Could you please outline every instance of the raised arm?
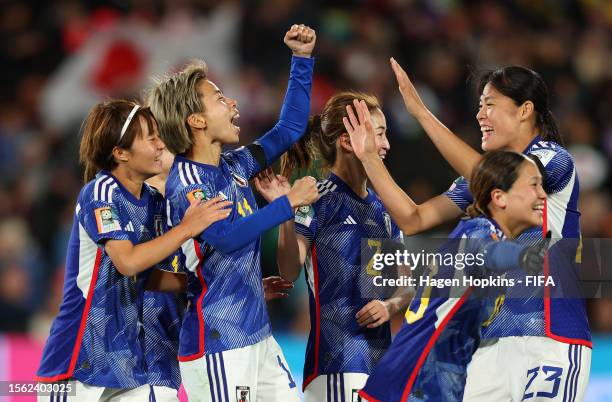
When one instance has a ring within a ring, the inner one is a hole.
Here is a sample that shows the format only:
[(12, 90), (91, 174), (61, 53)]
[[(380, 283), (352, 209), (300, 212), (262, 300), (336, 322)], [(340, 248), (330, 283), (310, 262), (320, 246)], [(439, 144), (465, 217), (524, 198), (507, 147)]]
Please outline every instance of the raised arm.
[(262, 147), (265, 155), (266, 165), (261, 167), (262, 169), (271, 164), (301, 138), (306, 129), (310, 110), (310, 100), (314, 62), (311, 56), (316, 40), (315, 30), (303, 25), (293, 25), (285, 36), (284, 41), (293, 53), (288, 86), (278, 122), (274, 127), (255, 142)]
[(450, 165), (461, 175), (469, 179), (473, 169), (480, 159), (481, 155), (451, 131), (431, 113), (422, 101), (410, 79), (402, 67), (391, 57), (390, 62), (398, 83), (400, 92), (402, 96), (407, 110), (419, 123), (438, 150)]
[(375, 135), (366, 103), (355, 101), (353, 110), (352, 106), (347, 107), (348, 118), (344, 118), (344, 124), (350, 137), (353, 150), (362, 163), (370, 181), (385, 207), (402, 231), (407, 235), (416, 234), (436, 226), (442, 223), (460, 216), (462, 212), (447, 196), (437, 196), (422, 204), (416, 204), (397, 184), (391, 176), (376, 150)]

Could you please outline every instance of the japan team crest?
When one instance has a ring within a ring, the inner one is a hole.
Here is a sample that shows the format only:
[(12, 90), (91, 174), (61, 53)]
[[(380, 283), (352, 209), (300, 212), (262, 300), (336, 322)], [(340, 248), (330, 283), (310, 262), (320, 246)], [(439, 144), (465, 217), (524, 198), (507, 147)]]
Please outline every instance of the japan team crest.
[(250, 387), (246, 386), (237, 386), (236, 389), (236, 402), (250, 402)]

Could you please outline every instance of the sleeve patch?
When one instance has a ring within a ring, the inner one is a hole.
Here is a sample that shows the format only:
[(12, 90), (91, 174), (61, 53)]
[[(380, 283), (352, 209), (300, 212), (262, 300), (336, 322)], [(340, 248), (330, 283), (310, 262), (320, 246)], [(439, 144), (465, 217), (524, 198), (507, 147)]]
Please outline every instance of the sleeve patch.
[(187, 193), (187, 198), (190, 203), (196, 201), (205, 201), (209, 199), (210, 199), (209, 195), (202, 189), (199, 188)]
[(547, 149), (539, 149), (531, 151), (528, 153), (531, 154), (535, 156), (541, 161), (542, 165), (546, 166), (553, 158), (556, 154), (557, 153), (553, 150)]
[(295, 222), (304, 226), (309, 227), (312, 222), (312, 221), (314, 214), (314, 209), (310, 206), (309, 205), (305, 206), (299, 207), (295, 215)]
[(113, 208), (109, 207), (102, 207), (94, 210), (98, 232), (100, 234), (102, 234), (121, 229), (117, 213)]

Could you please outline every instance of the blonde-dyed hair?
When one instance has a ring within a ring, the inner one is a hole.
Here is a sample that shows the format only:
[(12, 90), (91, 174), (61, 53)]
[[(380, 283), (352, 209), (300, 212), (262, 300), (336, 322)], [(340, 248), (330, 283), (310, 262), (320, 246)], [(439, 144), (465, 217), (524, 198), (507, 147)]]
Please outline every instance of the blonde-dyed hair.
[(198, 60), (193, 62), (181, 71), (158, 80), (153, 88), (149, 91), (148, 103), (157, 121), (160, 135), (167, 148), (174, 154), (180, 154), (185, 152), (193, 146), (193, 139), (191, 131), (187, 123), (187, 118), (192, 114), (205, 111), (201, 100), (202, 94), (198, 93), (198, 84), (203, 80), (207, 79), (208, 70), (205, 62)]

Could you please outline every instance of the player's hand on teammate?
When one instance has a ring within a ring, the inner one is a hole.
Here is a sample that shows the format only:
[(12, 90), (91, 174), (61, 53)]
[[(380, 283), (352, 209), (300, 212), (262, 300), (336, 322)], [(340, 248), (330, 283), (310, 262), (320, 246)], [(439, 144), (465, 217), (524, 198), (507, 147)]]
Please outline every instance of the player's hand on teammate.
[(314, 48), (316, 41), (316, 34), (314, 29), (302, 24), (294, 24), (287, 32), (284, 38), (284, 42), (291, 50), (295, 56), (306, 57), (310, 57)]
[(352, 106), (347, 104), (346, 109), (348, 117), (343, 117), (343, 122), (351, 141), (351, 146), (356, 156), (363, 162), (370, 158), (379, 158), (374, 129), (372, 125), (371, 117), (366, 102), (355, 99)]
[(293, 282), (287, 280), (279, 276), (272, 276), (263, 279), (263, 284), (265, 300), (267, 301), (275, 299), (284, 298), (288, 297), (287, 291), (293, 288), (294, 286)]
[(212, 224), (228, 217), (231, 212), (231, 208), (227, 208), (233, 203), (230, 201), (224, 201), (222, 197), (218, 196), (205, 202), (198, 200), (192, 201), (190, 206), (185, 213), (180, 225), (184, 225), (187, 229), (191, 237), (195, 237)]
[(318, 200), (319, 196), (318, 190), (316, 184), (317, 182), (315, 178), (311, 176), (306, 176), (295, 181), (291, 189), (287, 195), (292, 208), (296, 208), (302, 206), (311, 204)]
[(400, 92), (403, 98), (406, 107), (409, 113), (417, 119), (428, 112), (428, 110), (419, 95), (404, 69), (397, 62), (394, 58), (390, 58), (390, 63), (397, 80)]
[(287, 178), (281, 175), (275, 174), (271, 168), (268, 168), (255, 177), (254, 182), (257, 190), (268, 203), (280, 197), (288, 194), (291, 189), (291, 186)]
[(360, 327), (375, 328), (383, 324), (389, 320), (391, 316), (390, 308), (390, 304), (387, 302), (379, 300), (372, 300), (365, 305), (355, 316)]
[(547, 250), (548, 251), (551, 239), (551, 231), (548, 231), (545, 237), (537, 242), (536, 244), (527, 248), (522, 252), (521, 259), (521, 265), (529, 275), (534, 275), (541, 274), (543, 271), (544, 262)]

